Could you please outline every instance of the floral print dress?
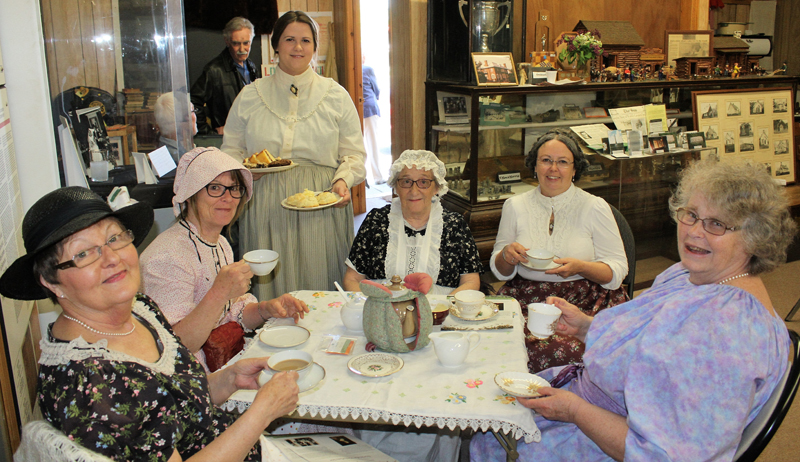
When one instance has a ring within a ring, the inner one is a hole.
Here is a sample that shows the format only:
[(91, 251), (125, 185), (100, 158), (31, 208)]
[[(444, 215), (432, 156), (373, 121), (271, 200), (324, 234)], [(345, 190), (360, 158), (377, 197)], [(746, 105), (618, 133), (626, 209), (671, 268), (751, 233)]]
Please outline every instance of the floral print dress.
[[(38, 399), (45, 418), (69, 438), (89, 449), (116, 460), (167, 461), (176, 449), (185, 460), (210, 443), (235, 420), (212, 403), (204, 369), (192, 354), (174, 336), (168, 323), (153, 301), (140, 293), (133, 307), (133, 312), (143, 324), (150, 329), (157, 341), (161, 357), (154, 363), (108, 349), (106, 339), (90, 344), (81, 337), (69, 342), (55, 339), (50, 332), (41, 342), (42, 351), (38, 384)], [(251, 450), (246, 460), (260, 460), (260, 447), (257, 443)]]

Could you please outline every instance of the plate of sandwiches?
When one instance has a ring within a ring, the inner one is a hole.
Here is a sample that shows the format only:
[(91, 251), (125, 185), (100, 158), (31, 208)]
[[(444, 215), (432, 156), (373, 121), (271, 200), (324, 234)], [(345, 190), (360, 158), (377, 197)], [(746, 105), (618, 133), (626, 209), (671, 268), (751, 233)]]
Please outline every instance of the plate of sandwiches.
[(298, 166), (294, 162), (288, 159), (283, 159), (272, 155), (265, 149), (260, 152), (251, 156), (243, 161), (244, 166), (254, 173), (273, 173), (290, 169)]
[(300, 211), (307, 211), (323, 209), (330, 207), (340, 202), (344, 199), (337, 194), (329, 191), (316, 192), (305, 189), (304, 192), (292, 195), (282, 201), (281, 204), (285, 209)]

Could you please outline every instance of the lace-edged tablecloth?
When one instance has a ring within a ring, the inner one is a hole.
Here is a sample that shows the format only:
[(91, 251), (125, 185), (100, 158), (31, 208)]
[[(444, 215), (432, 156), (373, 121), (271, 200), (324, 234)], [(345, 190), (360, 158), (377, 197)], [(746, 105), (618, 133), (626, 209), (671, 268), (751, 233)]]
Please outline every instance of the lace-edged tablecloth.
[[(309, 340), (295, 348), (311, 352), (314, 360), (325, 368), (325, 379), (301, 394), (296, 414), (306, 419), (334, 420), (344, 418), (360, 418), (418, 427), (430, 426), (510, 433), (516, 439), (523, 439), (527, 443), (540, 441), (541, 436), (533, 418), (533, 412), (519, 404), (514, 397), (503, 392), (493, 381), (497, 373), (511, 371), (528, 371), (519, 304), (512, 299), (503, 299), (506, 311), (512, 312), (504, 317), (511, 320), (514, 329), (480, 331), (480, 344), (468, 356), (464, 364), (456, 368), (444, 368), (438, 360), (432, 344), (412, 353), (396, 354), (404, 360), (404, 367), (392, 375), (379, 378), (359, 376), (348, 369), (347, 362), (354, 357), (365, 353), (366, 337), (346, 331), (339, 315), (343, 300), (337, 292), (300, 291), (292, 294), (307, 303), (311, 311), (298, 323), (312, 332)], [(283, 350), (265, 345), (256, 335), (229, 364), (241, 358), (267, 356)], [(330, 354), (325, 351), (332, 336), (356, 337), (357, 341), (351, 355)], [(255, 397), (255, 391), (243, 390), (235, 393), (222, 407), (226, 410), (244, 412)], [(261, 330), (280, 325), (293, 323), (292, 319), (270, 320)]]

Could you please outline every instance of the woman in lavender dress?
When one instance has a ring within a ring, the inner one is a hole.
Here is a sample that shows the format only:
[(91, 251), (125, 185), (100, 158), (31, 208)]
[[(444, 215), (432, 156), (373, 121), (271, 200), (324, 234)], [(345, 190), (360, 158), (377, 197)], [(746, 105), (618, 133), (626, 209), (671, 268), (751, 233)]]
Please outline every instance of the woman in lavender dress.
[[(676, 224), (681, 261), (659, 275), (652, 288), (630, 302), (599, 312), (593, 319), (562, 299), (548, 298), (564, 312), (556, 332), (586, 341), (584, 365), (548, 369), (539, 374), (553, 385), (539, 390), (543, 397), (536, 399), (519, 399), (519, 403), (538, 413), (536, 421), (541, 431), (541, 443), (518, 443), (520, 460), (551, 461), (596, 461), (619, 460), (676, 461), (732, 460), (745, 427), (757, 415), (786, 370), (790, 341), (785, 325), (775, 312), (760, 276), (785, 261), (787, 248), (797, 231), (784, 197), (766, 172), (743, 164), (720, 164), (701, 161), (686, 170), (669, 205)], [(492, 434), (478, 434), (470, 445), (471, 460), (498, 460), (505, 455)]]

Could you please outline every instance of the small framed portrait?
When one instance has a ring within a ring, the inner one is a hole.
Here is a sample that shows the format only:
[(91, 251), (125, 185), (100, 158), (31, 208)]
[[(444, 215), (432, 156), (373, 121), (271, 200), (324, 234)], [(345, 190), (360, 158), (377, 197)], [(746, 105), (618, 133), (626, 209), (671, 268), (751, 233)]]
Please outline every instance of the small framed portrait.
[(471, 53), (473, 63), (476, 77), (477, 85), (482, 86), (493, 86), (518, 85), (512, 53)]
[(728, 101), (726, 104), (726, 115), (730, 117), (741, 116), (741, 103), (738, 101)]
[(439, 122), (447, 124), (464, 124), (469, 123), (469, 119), (471, 114), (470, 96), (466, 95), (440, 91), (437, 91), (437, 100), (439, 112)]
[(705, 119), (718, 118), (717, 104), (716, 102), (710, 102), (706, 103), (701, 103), (701, 118)]
[(774, 98), (773, 101), (773, 110), (772, 108), (773, 113), (788, 113), (788, 107), (787, 98)]
[(750, 111), (750, 115), (760, 115), (764, 114), (764, 99), (758, 99), (756, 100), (750, 100), (749, 103)]
[(782, 119), (775, 119), (773, 122), (773, 131), (776, 135), (777, 134), (787, 133), (789, 129), (789, 124), (786, 120)]

